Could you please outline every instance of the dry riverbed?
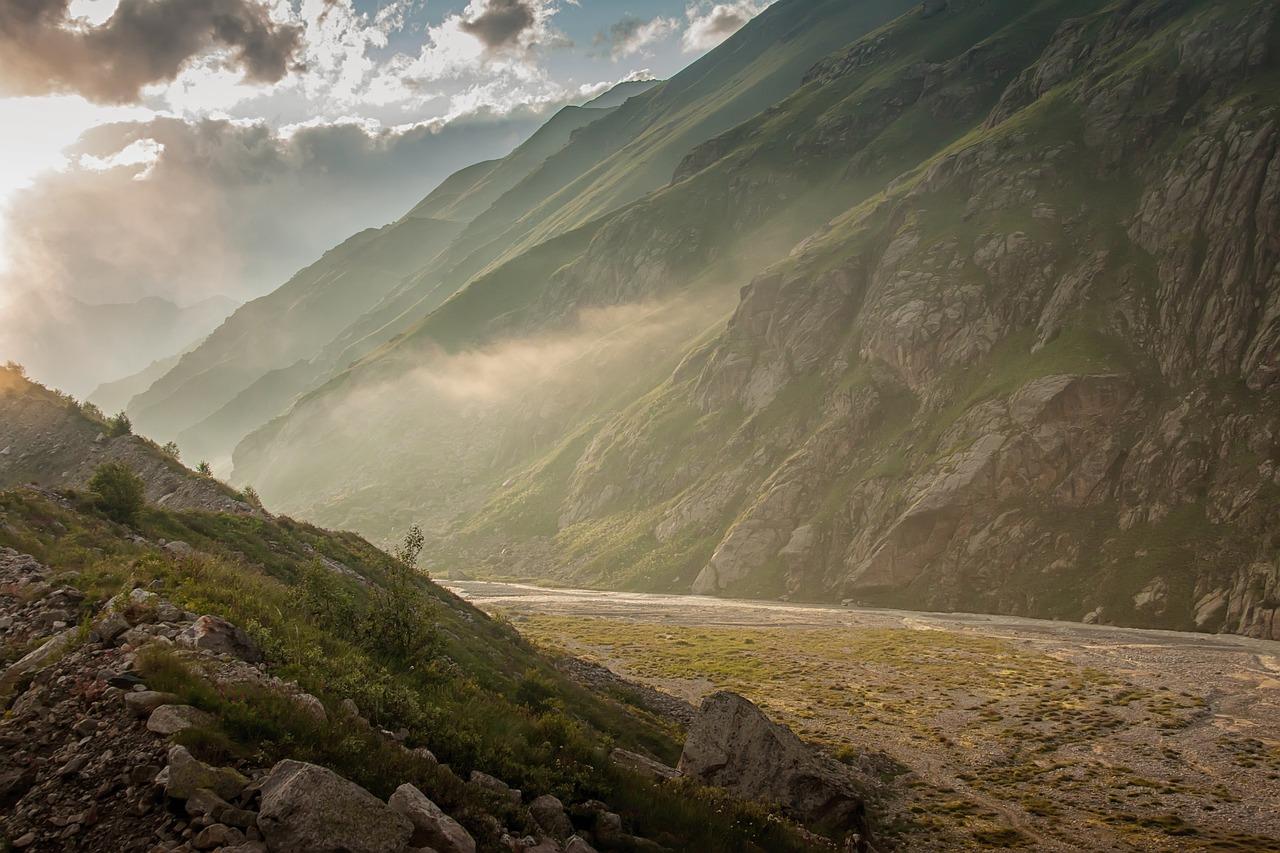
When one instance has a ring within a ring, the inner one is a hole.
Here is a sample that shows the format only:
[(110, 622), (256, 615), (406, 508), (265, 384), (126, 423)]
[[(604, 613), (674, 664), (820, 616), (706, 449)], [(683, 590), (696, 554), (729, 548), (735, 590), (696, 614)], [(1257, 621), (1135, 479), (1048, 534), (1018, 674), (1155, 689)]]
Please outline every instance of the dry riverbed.
[(1198, 850), (1280, 851), (1280, 644), (1235, 637), (1138, 630), (993, 616), (853, 609), (677, 596), (543, 589), (514, 584), (457, 581), (445, 584), (487, 611), (505, 614), (533, 642), (607, 665), (619, 674), (695, 702), (715, 688), (738, 690), (803, 735), (850, 759), (867, 750), (885, 752), (899, 768), (885, 774), (885, 796), (875, 806), (883, 836), (901, 850), (1191, 851)]

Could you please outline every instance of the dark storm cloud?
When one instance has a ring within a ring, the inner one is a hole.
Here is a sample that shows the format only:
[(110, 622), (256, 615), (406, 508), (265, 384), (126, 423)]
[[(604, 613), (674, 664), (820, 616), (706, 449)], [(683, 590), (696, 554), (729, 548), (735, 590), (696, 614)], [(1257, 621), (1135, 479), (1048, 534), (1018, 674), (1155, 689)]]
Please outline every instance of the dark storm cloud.
[(0, 93), (23, 95), (75, 92), (97, 102), (122, 103), (137, 100), (143, 86), (174, 79), (189, 60), (217, 47), (231, 51), (230, 64), (243, 70), (247, 79), (258, 82), (276, 82), (287, 73), (301, 40), (301, 28), (272, 22), (265, 6), (255, 0), (123, 0), (109, 20), (98, 27), (81, 27), (69, 18), (69, 0), (3, 0), (0, 4)]
[(519, 45), (523, 34), (534, 26), (537, 20), (536, 9), (533, 3), (522, 0), (489, 0), (482, 11), (473, 17), (461, 20), (461, 29), (479, 39), (490, 51)]

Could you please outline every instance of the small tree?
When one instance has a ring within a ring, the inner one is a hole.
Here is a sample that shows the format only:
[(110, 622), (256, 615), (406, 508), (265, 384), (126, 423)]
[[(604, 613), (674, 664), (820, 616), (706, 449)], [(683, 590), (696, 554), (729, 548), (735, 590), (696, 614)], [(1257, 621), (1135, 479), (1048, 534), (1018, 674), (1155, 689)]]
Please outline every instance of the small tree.
[(122, 411), (107, 420), (108, 432), (109, 436), (114, 438), (120, 436), (132, 434), (132, 424), (125, 412)]
[(204, 476), (212, 476), (213, 473), (210, 464), (206, 461), (200, 461), (198, 464), (196, 469), (198, 473)]
[(139, 513), (145, 504), (145, 484), (128, 466), (117, 462), (108, 462), (99, 466), (89, 484), (89, 489), (95, 496), (97, 505), (110, 518), (121, 523), (131, 524), (136, 520)]
[(160, 449), (168, 456), (175, 460), (180, 460), (181, 456), (181, 451), (175, 441), (169, 441)]
[(419, 525), (412, 524), (395, 550), (394, 555), (403, 565), (411, 569), (416, 570), (421, 553), (425, 543), (425, 536)]

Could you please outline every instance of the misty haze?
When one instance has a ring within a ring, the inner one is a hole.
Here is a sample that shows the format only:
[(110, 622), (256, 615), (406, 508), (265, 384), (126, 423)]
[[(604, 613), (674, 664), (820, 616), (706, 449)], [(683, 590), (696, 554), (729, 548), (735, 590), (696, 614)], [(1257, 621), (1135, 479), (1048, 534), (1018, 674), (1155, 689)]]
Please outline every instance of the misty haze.
[(0, 850), (108, 853), (653, 853), (1031, 851), (1280, 851), (1280, 4), (1267, 0), (183, 0), (0, 0)]

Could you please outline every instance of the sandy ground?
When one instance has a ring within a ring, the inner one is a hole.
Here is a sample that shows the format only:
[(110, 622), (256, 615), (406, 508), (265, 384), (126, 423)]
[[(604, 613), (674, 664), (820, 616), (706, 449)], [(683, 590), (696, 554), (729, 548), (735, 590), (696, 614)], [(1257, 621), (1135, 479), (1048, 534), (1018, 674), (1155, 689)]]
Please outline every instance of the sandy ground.
[(504, 613), (535, 641), (604, 663), (624, 675), (695, 701), (714, 688), (738, 689), (805, 735), (832, 746), (885, 752), (905, 769), (881, 804), (887, 835), (899, 849), (1178, 850), (1280, 850), (1280, 643), (1233, 636), (1130, 629), (989, 615), (926, 613), (652, 594), (547, 589), (518, 584), (460, 581), (445, 585), (485, 610)]

